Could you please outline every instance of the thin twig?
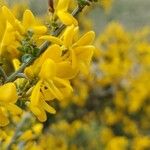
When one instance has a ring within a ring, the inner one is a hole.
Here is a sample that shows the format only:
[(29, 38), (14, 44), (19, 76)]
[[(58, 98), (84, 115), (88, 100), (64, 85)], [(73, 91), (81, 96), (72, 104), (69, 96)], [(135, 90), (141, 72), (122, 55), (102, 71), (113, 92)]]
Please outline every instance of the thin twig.
[(31, 117), (31, 114), (29, 113), (25, 113), (23, 117), (22, 118), (21, 122), (17, 125), (16, 130), (12, 138), (11, 139), (11, 140), (6, 149), (7, 150), (11, 150), (12, 146), (16, 141), (20, 135), (22, 131), (23, 126), (27, 123), (25, 122), (28, 122)]

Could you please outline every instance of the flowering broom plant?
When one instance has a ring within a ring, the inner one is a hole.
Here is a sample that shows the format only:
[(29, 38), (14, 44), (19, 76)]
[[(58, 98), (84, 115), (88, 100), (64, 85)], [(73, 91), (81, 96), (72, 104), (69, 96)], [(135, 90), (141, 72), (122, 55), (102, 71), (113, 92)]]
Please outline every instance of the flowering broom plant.
[(124, 19), (125, 15), (122, 16), (123, 25), (114, 19), (118, 10), (116, 19), (126, 7), (120, 5), (124, 1), (106, 0), (23, 0), (0, 0), (0, 150), (146, 150), (150, 149), (150, 77), (150, 42), (150, 27), (144, 27), (139, 30), (129, 31)]
[[(79, 31), (80, 29), (78, 21), (76, 17), (85, 7), (91, 5), (93, 1), (80, 0), (76, 2), (76, 7), (72, 13), (69, 11), (71, 0), (59, 0), (57, 1), (49, 0), (49, 26), (33, 15), (32, 11), (28, 9), (24, 10), (21, 19), (16, 18), (11, 9), (8, 8), (7, 5), (1, 5), (0, 10), (1, 23), (0, 44), (0, 116), (0, 127), (4, 127), (9, 125), (18, 123), (23, 114), (29, 116), (27, 115), (35, 116), (39, 122), (45, 122), (47, 119), (47, 113), (53, 114), (57, 113), (55, 107), (51, 105), (54, 101), (59, 101), (60, 103), (74, 91), (70, 81), (75, 78), (80, 73), (84, 73), (88, 74), (91, 61), (95, 47), (93, 46), (93, 42), (95, 35), (94, 31), (90, 31), (79, 36)], [(11, 142), (6, 149), (11, 149), (13, 142)]]

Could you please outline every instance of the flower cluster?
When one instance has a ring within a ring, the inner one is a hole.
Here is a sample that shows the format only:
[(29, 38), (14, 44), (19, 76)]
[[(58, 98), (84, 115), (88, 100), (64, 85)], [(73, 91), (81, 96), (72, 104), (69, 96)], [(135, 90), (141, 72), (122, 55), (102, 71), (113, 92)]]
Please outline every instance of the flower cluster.
[[(93, 31), (89, 31), (80, 37), (79, 33), (79, 29), (78, 22), (74, 17), (68, 10), (70, 6), (70, 0), (60, 0), (54, 3), (54, 12), (52, 13), (50, 18), (56, 21), (60, 22), (66, 26), (63, 32), (59, 35), (51, 34), (47, 26), (34, 16), (32, 12), (28, 9), (24, 11), (22, 21), (18, 20), (12, 12), (6, 6), (2, 6), (1, 9), (2, 19), (4, 23), (3, 25), (4, 31), (1, 35), (0, 50), (0, 54), (3, 66), (4, 60), (8, 62), (12, 67), (13, 64), (14, 68), (7, 71), (2, 65), (1, 71), (4, 73), (1, 79), (0, 93), (2, 93), (0, 99), (0, 116), (2, 121), (0, 121), (0, 125), (4, 126), (8, 124), (9, 112), (18, 115), (24, 110), (30, 109), (37, 118), (42, 122), (46, 121), (47, 117), (46, 112), (53, 114), (57, 112), (50, 104), (52, 101), (57, 100), (61, 101), (65, 99), (66, 96), (73, 92), (73, 89), (70, 82), (80, 71), (87, 74), (95, 47), (92, 45), (95, 35)], [(48, 43), (44, 50), (40, 47), (45, 41)], [(27, 66), (21, 70), (22, 72), (17, 71), (24, 65)], [(12, 70), (17, 72), (14, 77)], [(35, 62), (29, 63), (31, 59)], [(9, 77), (7, 77), (8, 74), (13, 74)], [(45, 52), (40, 53), (41, 49)], [(22, 107), (24, 109), (21, 111)]]

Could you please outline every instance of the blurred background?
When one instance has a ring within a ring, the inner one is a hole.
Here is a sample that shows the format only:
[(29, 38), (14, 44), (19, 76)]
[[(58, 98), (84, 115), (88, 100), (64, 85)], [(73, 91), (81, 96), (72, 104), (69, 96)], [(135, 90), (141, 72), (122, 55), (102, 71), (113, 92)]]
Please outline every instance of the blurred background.
[[(149, 13), (150, 4), (149, 0), (113, 0), (112, 8), (110, 13), (106, 13), (99, 8), (100, 7), (94, 8), (94, 9), (91, 13), (90, 11), (89, 17), (93, 19), (91, 20), (94, 21), (94, 26), (96, 31), (99, 31), (99, 29), (103, 30), (107, 23), (113, 20), (118, 21), (130, 30), (135, 30), (138, 28), (140, 28), (146, 25), (148, 26), (150, 23), (150, 11)], [(27, 3), (34, 13), (38, 15), (41, 15), (47, 12), (48, 4), (47, 0), (7, 0), (8, 4), (12, 5), (13, 4), (18, 3)]]

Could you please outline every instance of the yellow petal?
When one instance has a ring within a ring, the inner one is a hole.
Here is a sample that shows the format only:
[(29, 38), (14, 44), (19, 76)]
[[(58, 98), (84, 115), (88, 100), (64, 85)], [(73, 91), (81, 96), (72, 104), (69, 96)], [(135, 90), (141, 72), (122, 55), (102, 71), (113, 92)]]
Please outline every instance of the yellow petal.
[(34, 137), (34, 133), (33, 135), (32, 130), (27, 130), (26, 132), (25, 130), (19, 138), (19, 140), (24, 141), (30, 140)]
[(59, 0), (57, 4), (56, 11), (60, 11), (59, 10), (63, 11), (67, 11), (67, 10), (69, 6), (70, 0)]
[(47, 116), (46, 113), (43, 108), (40, 108), (40, 112), (42, 112), (36, 117), (40, 120), (38, 121), (45, 122), (47, 120)]
[(10, 24), (16, 29), (23, 34), (24, 30), (21, 24), (14, 16), (10, 10), (5, 6), (3, 6), (2, 9), (2, 11), (4, 15)]
[(35, 106), (30, 103), (29, 104), (28, 106), (29, 108), (33, 113), (36, 117), (37, 116), (40, 115), (41, 111), (40, 110), (37, 106)]
[(32, 128), (32, 131), (37, 135), (39, 135), (42, 131), (44, 125), (40, 123), (36, 123)]
[(0, 87), (0, 101), (2, 101), (8, 103), (15, 103), (16, 102), (18, 98), (15, 84), (10, 82), (10, 83), (5, 84), (1, 86)]
[(57, 14), (62, 23), (66, 25), (70, 25), (74, 24), (76, 27), (78, 24), (78, 23), (76, 19), (70, 14), (66, 12), (60, 11), (59, 10)]
[(75, 77), (77, 75), (78, 71), (77, 69), (73, 69), (71, 63), (67, 61), (63, 61), (65, 62), (61, 62), (57, 64), (56, 71), (56, 76), (64, 79), (71, 79)]
[(32, 28), (34, 33), (40, 35), (41, 35), (47, 32), (47, 28), (44, 26), (32, 26), (34, 27), (30, 27)]
[(0, 7), (0, 13), (1, 11), (0, 16), (0, 21), (1, 19), (0, 27), (1, 31), (0, 29), (0, 41), (1, 41), (6, 27), (6, 21), (4, 15), (3, 15)]
[(34, 79), (34, 75), (33, 68), (34, 67), (30, 66), (26, 68), (24, 72), (28, 78), (32, 79), (33, 77)]
[(88, 75), (89, 71), (89, 65), (88, 67), (85, 63), (81, 62), (79, 64), (79, 69), (81, 72), (82, 73), (85, 75)]
[(6, 106), (5, 106), (12, 114), (17, 115), (22, 113), (22, 111), (19, 107), (15, 105), (10, 103), (11, 104), (9, 104)]
[[(62, 88), (59, 90), (63, 93), (63, 97), (64, 101), (61, 102), (64, 103), (65, 103), (65, 97), (68, 101), (68, 97), (72, 95), (70, 94), (74, 91), (68, 90), (68, 88)], [(67, 103), (67, 102), (66, 101), (66, 103)]]
[(1, 108), (0, 109), (0, 126), (3, 126), (1, 127), (8, 125), (9, 124), (9, 120), (8, 119), (4, 114)]
[(73, 91), (73, 88), (71, 86), (69, 81), (67, 80), (66, 80), (59, 78), (55, 77), (54, 80), (55, 81), (56, 81), (60, 84), (67, 88), (69, 89), (67, 90)]
[(42, 98), (41, 100), (41, 105), (43, 108), (43, 109), (52, 114), (55, 114), (56, 112), (56, 110), (45, 102)]
[(4, 55), (5, 57), (7, 54), (7, 58), (12, 57), (10, 58), (18, 57), (19, 53), (19, 51), (17, 49), (18, 45), (19, 47), (19, 42), (17, 40), (18, 37), (15, 37), (19, 34), (18, 33), (17, 31), (13, 31), (13, 29), (11, 28), (13, 28), (11, 24), (7, 21), (6, 28), (4, 33), (3, 38), (0, 45), (0, 55)]
[(25, 31), (24, 28), (19, 20), (16, 19), (15, 22), (15, 24), (13, 25), (16, 30), (22, 34), (24, 34)]
[(47, 117), (45, 112), (44, 109), (39, 106), (40, 107), (36, 106), (33, 106), (30, 102), (29, 107), (30, 109), (37, 118), (42, 122), (46, 121)]
[(72, 25), (66, 29), (63, 35), (63, 39), (65, 47), (68, 48), (71, 46), (72, 46), (74, 35), (75, 31), (74, 33), (75, 29), (75, 27), (76, 26)]
[(49, 80), (47, 81), (49, 85), (49, 87), (48, 87), (50, 91), (58, 100), (62, 100), (63, 99), (63, 95), (59, 89), (57, 88), (53, 82), (54, 81)]
[(54, 61), (50, 59), (49, 59), (45, 60), (45, 61), (42, 66), (41, 70), (39, 74), (39, 77), (44, 80), (53, 79), (53, 78), (56, 74), (56, 65)]
[(90, 64), (92, 56), (93, 56), (93, 54), (95, 47), (91, 45), (87, 45), (89, 46), (81, 46), (74, 49), (75, 54), (76, 52), (76, 56), (79, 62), (80, 61), (81, 61), (87, 64), (88, 66)]
[(55, 99), (55, 96), (49, 91), (51, 90), (43, 90), (44, 95), (43, 93), (43, 98), (45, 101), (49, 101)]
[(2, 9), (2, 11), (4, 15), (10, 23), (15, 24), (15, 18), (11, 11), (5, 6), (3, 6)]
[(20, 63), (19, 59), (15, 59), (17, 58), (13, 59), (13, 64), (15, 71), (18, 70), (19, 66), (20, 68), (21, 61)]
[[(13, 28), (11, 24), (7, 21), (6, 24), (5, 32), (4, 33), (3, 38), (1, 42), (1, 46), (2, 45), (1, 47), (9, 44), (12, 43), (10, 42), (15, 40), (14, 36), (15, 38), (14, 33), (12, 30), (12, 28)], [(10, 35), (11, 35), (11, 36), (10, 37)], [(12, 37), (12, 35), (13, 35), (13, 36)]]
[(33, 14), (30, 10), (26, 10), (23, 15), (23, 25), (26, 29), (34, 25), (35, 23), (35, 18)]
[(61, 59), (62, 51), (59, 45), (53, 44), (55, 45), (53, 45), (49, 47), (48, 48), (43, 54), (41, 58), (40, 57), (40, 62), (42, 65), (44, 61), (49, 58), (50, 59), (54, 60), (55, 62), (59, 62)]
[(90, 31), (88, 32), (81, 37), (75, 44), (76, 45), (80, 46), (89, 45), (93, 42), (95, 37), (95, 33), (92, 31)]
[(39, 101), (41, 97), (40, 89), (42, 84), (42, 81), (41, 80), (39, 81), (38, 82), (33, 89), (30, 100), (31, 100), (31, 105), (35, 106), (39, 105)]
[(47, 35), (41, 37), (38, 39), (47, 40), (51, 42), (56, 44), (61, 45), (63, 44), (61, 40), (58, 38), (53, 36)]
[(71, 53), (70, 51), (71, 55), (71, 57), (72, 67), (74, 69), (76, 69), (77, 65), (78, 61), (77, 63), (77, 58), (75, 53), (73, 49), (71, 49)]
[(42, 87), (41, 86), (41, 90), (43, 94), (44, 95), (42, 95), (44, 100), (47, 101), (48, 101), (52, 100), (56, 97), (50, 92), (48, 83), (46, 82), (45, 81)]

